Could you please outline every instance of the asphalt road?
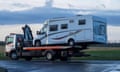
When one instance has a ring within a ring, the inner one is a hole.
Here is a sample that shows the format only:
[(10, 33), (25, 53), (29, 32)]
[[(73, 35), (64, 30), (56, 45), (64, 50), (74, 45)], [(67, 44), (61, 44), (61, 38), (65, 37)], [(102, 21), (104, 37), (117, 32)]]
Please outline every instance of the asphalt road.
[(4, 67), (4, 68), (8, 69), (8, 72), (120, 72), (120, 61), (93, 61), (95, 60), (90, 61), (86, 60), (88, 61), (82, 60), (84, 61), (78, 61), (62, 62), (54, 62), (40, 61), (41, 60), (37, 61), (26, 61), (22, 60), (20, 61), (0, 61), (0, 67)]

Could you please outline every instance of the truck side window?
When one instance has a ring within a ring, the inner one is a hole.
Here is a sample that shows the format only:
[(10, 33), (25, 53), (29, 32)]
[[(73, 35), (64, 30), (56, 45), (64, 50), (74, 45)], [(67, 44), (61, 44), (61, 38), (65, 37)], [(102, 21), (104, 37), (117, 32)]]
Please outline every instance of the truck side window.
[(58, 25), (50, 25), (49, 27), (49, 31), (57, 31), (58, 29)]
[(80, 20), (79, 20), (78, 24), (81, 25), (82, 25), (86, 24), (86, 20), (84, 19)]
[(61, 24), (61, 29), (67, 29), (68, 28), (68, 24)]

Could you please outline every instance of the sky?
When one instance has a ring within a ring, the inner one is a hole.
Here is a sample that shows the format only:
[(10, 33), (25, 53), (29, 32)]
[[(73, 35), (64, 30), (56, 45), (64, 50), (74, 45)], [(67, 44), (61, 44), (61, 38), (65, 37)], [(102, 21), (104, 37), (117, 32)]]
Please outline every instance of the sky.
[[(19, 25), (15, 24), (11, 24), (13, 25), (4, 25), (0, 26), (0, 31), (1, 29), (0, 36), (0, 41), (4, 41), (5, 40), (5, 36), (9, 35), (9, 33), (11, 33), (22, 34), (23, 33), (22, 28), (23, 26), (24, 28), (25, 24), (17, 24)], [(32, 25), (34, 24), (29, 24), (30, 27), (34, 36), (35, 36), (37, 30), (38, 32), (42, 26), (41, 24), (36, 24)], [(8, 28), (9, 28), (9, 29), (8, 30)]]
[[(42, 24), (46, 19), (60, 17), (67, 17), (76, 15), (80, 14), (81, 15), (93, 15), (101, 17), (106, 18), (108, 26), (108, 32), (109, 40), (120, 40), (120, 38), (117, 36), (120, 36), (120, 4), (120, 0), (63, 0), (29, 0), (0, 0), (0, 40), (3, 40), (3, 37), (7, 34), (3, 34), (11, 32), (10, 30), (15, 31), (19, 33), (19, 28), (14, 28), (12, 27), (17, 27), (26, 24), (35, 24), (31, 26), (34, 28), (36, 24)], [(38, 28), (33, 29), (34, 30)], [(3, 31), (4, 33), (2, 33)]]

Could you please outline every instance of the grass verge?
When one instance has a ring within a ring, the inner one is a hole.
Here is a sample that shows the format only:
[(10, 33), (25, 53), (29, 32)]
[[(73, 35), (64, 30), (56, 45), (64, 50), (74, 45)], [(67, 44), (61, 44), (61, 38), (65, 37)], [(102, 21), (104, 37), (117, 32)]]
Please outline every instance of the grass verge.
[(79, 58), (74, 57), (71, 59), (75, 59), (86, 60), (120, 60), (120, 48), (91, 48), (87, 50), (85, 50), (83, 51), (87, 54), (88, 54), (92, 55), (88, 57), (77, 57)]
[(3, 46), (0, 46), (0, 60), (8, 60), (9, 58), (5, 56), (5, 46), (1, 45)]

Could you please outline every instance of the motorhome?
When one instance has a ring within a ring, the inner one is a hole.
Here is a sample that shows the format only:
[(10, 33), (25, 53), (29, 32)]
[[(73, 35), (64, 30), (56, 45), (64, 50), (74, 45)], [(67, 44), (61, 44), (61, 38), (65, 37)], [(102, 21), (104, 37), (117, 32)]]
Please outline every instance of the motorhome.
[(107, 39), (106, 26), (106, 20), (103, 18), (102, 18), (95, 16), (87, 15), (85, 16), (77, 16), (66, 18), (59, 18), (51, 19), (47, 20), (43, 26), (40, 30), (41, 31), (37, 31), (37, 36), (34, 38), (33, 43), (35, 46), (46, 45), (59, 45), (63, 44), (72, 45), (78, 44), (81, 45), (85, 44), (88, 45), (86, 44), (102, 43), (106, 43)]

